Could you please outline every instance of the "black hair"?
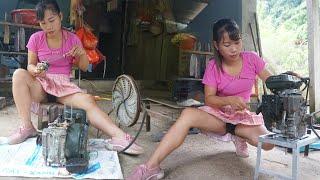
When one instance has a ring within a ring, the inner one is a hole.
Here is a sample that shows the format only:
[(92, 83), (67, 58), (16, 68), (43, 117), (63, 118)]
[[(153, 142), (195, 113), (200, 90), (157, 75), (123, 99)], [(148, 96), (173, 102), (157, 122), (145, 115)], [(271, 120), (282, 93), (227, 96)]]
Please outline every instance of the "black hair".
[[(214, 41), (218, 44), (220, 43), (223, 38), (224, 33), (228, 33), (230, 39), (234, 41), (237, 41), (241, 39), (241, 34), (239, 28), (237, 24), (234, 20), (230, 19), (221, 19), (217, 21), (216, 21), (213, 26), (213, 41)], [(214, 48), (214, 54), (217, 65), (218, 70), (222, 71), (222, 60), (223, 58), (217, 49)]]
[(42, 0), (36, 5), (36, 9), (35, 7), (37, 14), (37, 20), (41, 20), (40, 21), (44, 19), (45, 10), (50, 10), (54, 13), (59, 14), (61, 12), (58, 4), (56, 1), (57, 0)]

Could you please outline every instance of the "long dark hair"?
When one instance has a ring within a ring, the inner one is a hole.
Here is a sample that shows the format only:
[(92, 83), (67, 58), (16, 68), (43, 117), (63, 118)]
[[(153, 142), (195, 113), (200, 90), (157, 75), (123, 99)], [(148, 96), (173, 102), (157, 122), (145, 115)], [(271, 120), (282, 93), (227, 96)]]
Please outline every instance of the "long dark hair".
[[(218, 44), (220, 43), (223, 38), (223, 36), (225, 32), (228, 33), (230, 39), (234, 41), (237, 41), (241, 39), (241, 34), (239, 28), (237, 24), (234, 20), (230, 19), (221, 19), (217, 21), (216, 21), (213, 26), (213, 41), (214, 41)], [(214, 57), (216, 61), (217, 67), (219, 71), (222, 71), (222, 62), (223, 58), (222, 56), (216, 48), (212, 48), (214, 49)]]
[(57, 0), (42, 0), (36, 5), (36, 9), (35, 7), (37, 14), (37, 20), (41, 20), (40, 21), (44, 19), (45, 10), (50, 10), (54, 13), (59, 14), (61, 12), (58, 4), (56, 1)]

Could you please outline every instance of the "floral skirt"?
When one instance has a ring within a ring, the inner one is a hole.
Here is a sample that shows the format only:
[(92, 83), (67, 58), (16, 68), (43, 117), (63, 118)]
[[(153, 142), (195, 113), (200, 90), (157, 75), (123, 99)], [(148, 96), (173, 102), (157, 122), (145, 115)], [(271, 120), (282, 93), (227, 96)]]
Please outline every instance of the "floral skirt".
[[(62, 97), (73, 94), (81, 92), (84, 92), (79, 87), (70, 81), (70, 77), (68, 75), (60, 74), (46, 74), (46, 76), (44, 77), (38, 77), (36, 78), (40, 83), (45, 92), (56, 97)], [(40, 103), (36, 102), (33, 102), (31, 106), (31, 111), (37, 114), (39, 107), (40, 107)]]
[[(248, 111), (250, 110), (245, 110), (239, 111), (235, 110), (230, 106), (225, 106), (219, 109), (218, 108), (214, 108), (207, 106), (203, 106), (198, 108), (199, 109), (204, 111), (216, 117), (226, 123), (230, 123), (235, 125), (240, 124), (251, 126), (258, 125), (264, 125), (264, 122), (263, 117), (261, 113), (257, 115), (253, 112)], [(201, 131), (201, 133), (211, 138), (212, 138), (224, 141), (228, 141), (232, 140), (232, 134), (228, 133), (222, 136), (209, 131)]]

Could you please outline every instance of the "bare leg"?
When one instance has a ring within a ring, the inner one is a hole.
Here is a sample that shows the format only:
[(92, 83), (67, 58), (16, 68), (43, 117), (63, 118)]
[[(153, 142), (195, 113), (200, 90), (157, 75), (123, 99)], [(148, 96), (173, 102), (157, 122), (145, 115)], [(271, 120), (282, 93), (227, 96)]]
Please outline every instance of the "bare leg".
[(146, 164), (148, 168), (153, 168), (158, 166), (170, 153), (181, 145), (186, 137), (190, 128), (192, 127), (199, 128), (203, 130), (214, 132), (222, 135), (226, 133), (225, 123), (224, 122), (205, 112), (194, 108), (186, 108), (181, 114), (179, 118), (164, 137), (151, 157)]
[(43, 89), (40, 83), (29, 72), (23, 69), (18, 69), (14, 72), (12, 82), (12, 90), (15, 103), (16, 106), (20, 117), (22, 121), (22, 125), (25, 127), (30, 127), (32, 126), (31, 119), (31, 114), (30, 109), (32, 101), (39, 102), (40, 102), (46, 98), (46, 94)]
[[(252, 126), (248, 126), (239, 124), (239, 125), (236, 126), (235, 134), (241, 137), (246, 139), (248, 143), (252, 145), (257, 147), (258, 141), (258, 137), (261, 135), (268, 134), (269, 132), (264, 125)], [(265, 142), (262, 146), (263, 149), (265, 150), (269, 150), (273, 149), (274, 145), (266, 143)]]
[(100, 109), (91, 95), (83, 93), (78, 93), (74, 94), (63, 97), (58, 98), (58, 102), (62, 103), (63, 104), (72, 105), (72, 106), (77, 108), (84, 109), (86, 112), (91, 124), (96, 128), (97, 128), (103, 131), (104, 133), (117, 138), (122, 138), (126, 135), (125, 134), (122, 130), (113, 123), (109, 116)]

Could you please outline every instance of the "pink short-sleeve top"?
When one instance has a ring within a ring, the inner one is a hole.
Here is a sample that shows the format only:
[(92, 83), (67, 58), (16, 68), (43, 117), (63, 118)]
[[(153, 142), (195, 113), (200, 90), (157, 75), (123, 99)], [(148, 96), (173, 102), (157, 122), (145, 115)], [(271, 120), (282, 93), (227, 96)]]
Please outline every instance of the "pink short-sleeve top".
[(265, 62), (254, 52), (247, 51), (243, 51), (240, 55), (243, 62), (241, 71), (238, 76), (233, 76), (222, 70), (222, 71), (218, 70), (217, 65), (215, 59), (210, 60), (206, 68), (203, 78), (202, 83), (206, 85), (217, 89), (217, 96), (239, 96), (244, 98), (247, 102), (250, 100), (250, 96), (252, 92), (252, 89), (256, 79), (256, 77), (265, 67)]
[(46, 35), (44, 31), (40, 31), (33, 34), (31, 36), (28, 42), (26, 47), (27, 47), (29, 51), (36, 53), (38, 57), (38, 61), (40, 62), (45, 60), (49, 62), (50, 65), (48, 70), (47, 73), (52, 74), (61, 74), (70, 75), (71, 69), (73, 62), (73, 58), (71, 57), (63, 57), (63, 55), (71, 50), (75, 45), (82, 46), (80, 39), (74, 34), (70, 32), (63, 30), (62, 33), (63, 40), (62, 44), (60, 48), (50, 48), (48, 47)]

